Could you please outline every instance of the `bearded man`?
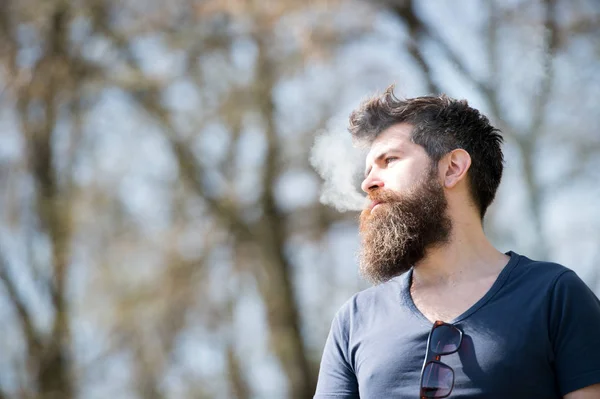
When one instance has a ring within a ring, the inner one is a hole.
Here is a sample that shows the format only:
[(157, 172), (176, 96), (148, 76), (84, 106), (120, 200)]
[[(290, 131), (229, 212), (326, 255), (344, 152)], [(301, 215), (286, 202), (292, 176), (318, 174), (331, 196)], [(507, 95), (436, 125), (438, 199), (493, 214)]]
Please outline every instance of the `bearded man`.
[(499, 398), (503, 399), (534, 398), (600, 398), (600, 301), (573, 271), (554, 263), (535, 261), (511, 251), (503, 253), (494, 248), (483, 232), (483, 218), (496, 193), (503, 171), (502, 137), (483, 115), (464, 102), (444, 96), (398, 100), (391, 89), (363, 103), (350, 117), (350, 131), (354, 140), (369, 145), (363, 189), (371, 201), (360, 217), (361, 250), (360, 271), (374, 286), (353, 296), (336, 314), (323, 354), (315, 398)]

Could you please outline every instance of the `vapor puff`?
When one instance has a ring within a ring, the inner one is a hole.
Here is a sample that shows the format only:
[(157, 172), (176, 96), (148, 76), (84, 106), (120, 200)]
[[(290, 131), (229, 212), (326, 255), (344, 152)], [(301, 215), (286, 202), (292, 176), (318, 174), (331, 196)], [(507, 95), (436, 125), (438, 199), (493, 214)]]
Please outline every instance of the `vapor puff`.
[(330, 123), (327, 129), (317, 134), (310, 155), (310, 163), (324, 180), (320, 200), (322, 204), (333, 206), (340, 212), (353, 211), (361, 211), (365, 205), (366, 197), (360, 192), (359, 185), (364, 167), (366, 151), (363, 147), (353, 145), (350, 134), (345, 129), (340, 121), (336, 120)]

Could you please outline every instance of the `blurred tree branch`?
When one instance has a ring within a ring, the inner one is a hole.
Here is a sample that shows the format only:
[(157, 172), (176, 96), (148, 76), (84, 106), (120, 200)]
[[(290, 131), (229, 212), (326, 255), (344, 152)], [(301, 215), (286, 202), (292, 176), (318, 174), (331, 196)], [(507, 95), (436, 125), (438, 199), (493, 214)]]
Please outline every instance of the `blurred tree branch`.
[(72, 383), (70, 378), (69, 323), (66, 293), (66, 279), (70, 253), (70, 240), (71, 234), (69, 193), (62, 191), (57, 180), (56, 162), (51, 143), (57, 120), (59, 92), (68, 91), (77, 75), (70, 69), (69, 56), (67, 49), (67, 27), (70, 21), (70, 11), (66, 3), (58, 2), (53, 9), (43, 52), (32, 69), (30, 80), (26, 83), (19, 80), (16, 63), (16, 46), (14, 31), (17, 25), (11, 23), (7, 12), (15, 5), (7, 2), (0, 12), (0, 22), (2, 34), (2, 42), (9, 50), (9, 71), (18, 83), (10, 88), (17, 98), (17, 108), (28, 157), (28, 165), (35, 184), (37, 213), (39, 220), (51, 243), (52, 257), (52, 278), (48, 285), (54, 314), (49, 334), (42, 340), (39, 333), (34, 332), (33, 324), (7, 274), (3, 272), (3, 279), (14, 305), (17, 309), (30, 347), (30, 364), (36, 372), (35, 382), (40, 396), (49, 398), (58, 395), (64, 398), (72, 397)]
[(7, 262), (4, 255), (1, 255), (5, 252), (0, 249), (0, 280), (8, 294), (11, 303), (15, 310), (27, 344), (25, 348), (27, 352), (27, 358), (34, 363), (40, 356), (43, 346), (40, 338), (32, 320), (30, 314), (19, 293), (15, 283), (11, 277), (9, 277)]

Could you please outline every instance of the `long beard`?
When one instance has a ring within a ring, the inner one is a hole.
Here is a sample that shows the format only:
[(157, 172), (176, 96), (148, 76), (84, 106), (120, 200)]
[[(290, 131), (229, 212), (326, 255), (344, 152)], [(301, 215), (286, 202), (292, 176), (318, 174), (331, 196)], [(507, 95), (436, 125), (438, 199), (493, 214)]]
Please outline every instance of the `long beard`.
[(384, 282), (408, 270), (416, 263), (425, 257), (426, 249), (449, 242), (452, 224), (446, 212), (448, 206), (442, 186), (435, 178), (433, 174), (429, 173), (423, 182), (412, 191), (404, 196), (388, 190), (375, 190), (369, 194), (369, 199), (383, 202), (372, 211), (364, 210), (360, 216), (360, 233), (362, 240), (362, 245), (359, 257), (361, 275), (375, 284)]

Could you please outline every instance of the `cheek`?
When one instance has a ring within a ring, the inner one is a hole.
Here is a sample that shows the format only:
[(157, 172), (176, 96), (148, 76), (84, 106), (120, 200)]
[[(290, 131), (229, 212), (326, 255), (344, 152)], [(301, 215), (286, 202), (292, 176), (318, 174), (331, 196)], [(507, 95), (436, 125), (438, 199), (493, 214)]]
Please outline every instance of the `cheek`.
[(392, 190), (400, 193), (411, 188), (418, 180), (419, 178), (418, 168), (413, 165), (407, 163), (403, 165), (399, 164), (392, 168), (386, 171), (387, 175), (385, 177), (385, 187)]

